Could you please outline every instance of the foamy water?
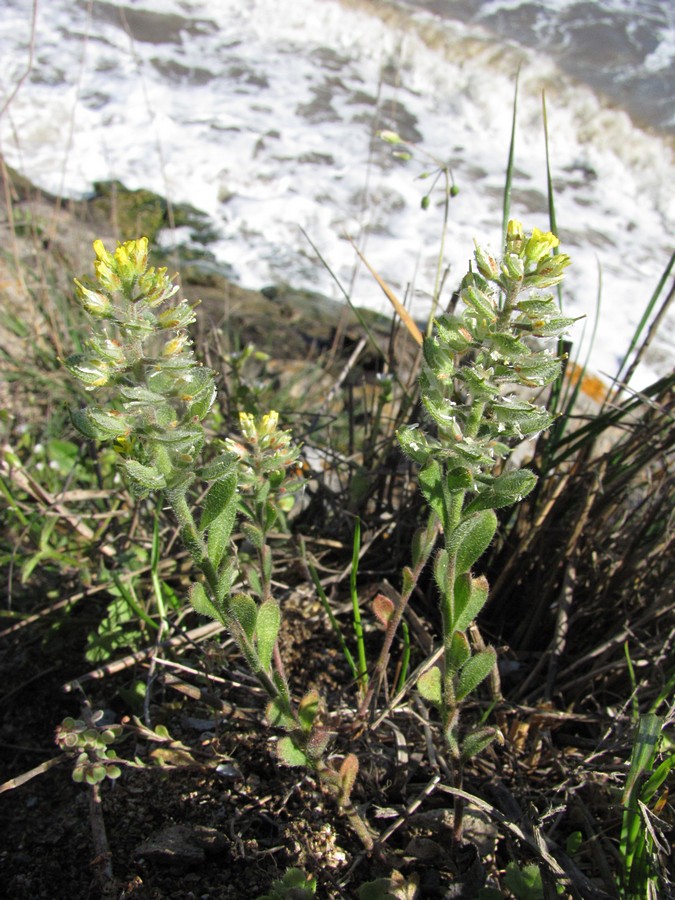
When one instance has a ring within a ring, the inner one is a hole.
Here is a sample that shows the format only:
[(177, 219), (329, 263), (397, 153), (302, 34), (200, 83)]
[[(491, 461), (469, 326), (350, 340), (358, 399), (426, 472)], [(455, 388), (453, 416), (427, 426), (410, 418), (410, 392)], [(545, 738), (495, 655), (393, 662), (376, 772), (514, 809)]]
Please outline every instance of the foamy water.
[[(440, 194), (425, 213), (419, 203), (430, 182), (416, 177), (432, 168), (422, 159), (422, 150), (450, 165), (460, 192), (451, 204), (443, 266), (447, 266), (446, 298), (466, 269), (474, 237), (498, 249), (515, 74), (521, 66), (513, 213), (528, 226), (548, 227), (541, 91), (546, 89), (558, 225), (564, 249), (574, 257), (565, 288), (565, 311), (593, 317), (602, 270), (601, 322), (592, 359), (594, 371), (613, 373), (674, 246), (675, 174), (671, 137), (643, 132), (624, 111), (607, 107), (594, 89), (566, 76), (552, 59), (484, 30), (488, 22), (442, 20), (421, 5), (325, 0), (144, 0), (122, 7), (116, 3), (39, 0), (33, 69), (0, 121), (0, 150), (9, 162), (46, 190), (79, 197), (96, 181), (117, 178), (130, 188), (145, 187), (204, 210), (211, 216), (221, 238), (211, 248), (248, 288), (281, 281), (339, 296), (333, 277), (319, 262), (300, 229), (304, 229), (357, 304), (389, 310), (378, 288), (356, 263), (347, 234), (359, 243), (373, 266), (401, 296), (409, 293), (414, 314), (424, 317), (435, 280), (442, 218)], [(30, 31), (30, 0), (5, 0), (2, 14), (0, 96), (9, 94), (26, 67)], [(671, 368), (675, 317), (670, 317), (639, 376), (638, 385)], [(393, 129), (418, 146), (413, 161), (401, 163), (374, 135), (381, 128)], [(655, 53), (668, 62), (666, 32)]]

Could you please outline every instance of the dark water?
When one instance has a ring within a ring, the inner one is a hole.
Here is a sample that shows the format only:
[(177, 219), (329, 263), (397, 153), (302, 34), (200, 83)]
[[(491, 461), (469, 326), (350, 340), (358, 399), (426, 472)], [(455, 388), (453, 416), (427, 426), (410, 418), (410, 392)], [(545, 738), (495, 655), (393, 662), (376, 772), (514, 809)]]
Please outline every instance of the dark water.
[(666, 134), (675, 134), (675, 2), (671, 0), (541, 0), (535, 3), (524, 0), (417, 0), (401, 4), (413, 12), (423, 10), (442, 18), (481, 26), (497, 38), (548, 55), (562, 71), (604, 95), (609, 102), (629, 113), (636, 123)]

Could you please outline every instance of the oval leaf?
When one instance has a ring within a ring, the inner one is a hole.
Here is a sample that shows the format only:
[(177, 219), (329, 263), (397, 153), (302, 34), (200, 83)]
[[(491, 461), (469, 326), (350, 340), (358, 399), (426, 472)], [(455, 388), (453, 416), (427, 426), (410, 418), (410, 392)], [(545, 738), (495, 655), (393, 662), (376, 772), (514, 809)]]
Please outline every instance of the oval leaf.
[(239, 593), (232, 596), (230, 603), (231, 613), (243, 629), (249, 639), (252, 639), (255, 631), (258, 610), (255, 602), (250, 595), (243, 593)]
[(223, 618), (217, 608), (207, 595), (205, 590), (202, 584), (198, 582), (191, 585), (189, 593), (189, 599), (192, 606), (198, 614), (207, 616), (219, 622), (223, 622)]
[(497, 527), (497, 519), (495, 513), (489, 509), (470, 516), (462, 521), (451, 535), (447, 543), (448, 554), (456, 554), (456, 574), (461, 574), (469, 571), (474, 564), (486, 550), (493, 538)]
[(268, 600), (258, 609), (257, 622), (257, 643), (258, 653), (263, 669), (267, 672), (271, 663), (272, 655), (279, 631), (281, 620), (280, 608), (277, 602), (273, 600)]
[(417, 687), (419, 692), (423, 698), (435, 706), (440, 707), (442, 701), (441, 688), (441, 673), (439, 668), (435, 666), (428, 670), (421, 675), (417, 682)]
[(291, 737), (287, 736), (279, 740), (276, 748), (278, 757), (283, 764), (290, 766), (302, 766), (307, 765), (308, 759), (306, 755), (303, 751), (296, 747)]
[(496, 651), (491, 647), (476, 654), (467, 661), (461, 670), (459, 676), (456, 697), (458, 702), (469, 694), (490, 674), (494, 667), (496, 662)]

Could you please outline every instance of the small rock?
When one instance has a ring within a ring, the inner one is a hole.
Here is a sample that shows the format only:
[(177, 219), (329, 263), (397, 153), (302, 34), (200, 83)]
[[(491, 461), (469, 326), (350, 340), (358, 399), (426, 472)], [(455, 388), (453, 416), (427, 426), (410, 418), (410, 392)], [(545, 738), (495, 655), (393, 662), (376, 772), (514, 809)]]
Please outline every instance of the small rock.
[(227, 838), (215, 829), (203, 826), (178, 825), (164, 827), (140, 844), (136, 850), (134, 856), (155, 862), (162, 862), (181, 869), (187, 869), (199, 866), (204, 862), (206, 855), (222, 854), (228, 847)]

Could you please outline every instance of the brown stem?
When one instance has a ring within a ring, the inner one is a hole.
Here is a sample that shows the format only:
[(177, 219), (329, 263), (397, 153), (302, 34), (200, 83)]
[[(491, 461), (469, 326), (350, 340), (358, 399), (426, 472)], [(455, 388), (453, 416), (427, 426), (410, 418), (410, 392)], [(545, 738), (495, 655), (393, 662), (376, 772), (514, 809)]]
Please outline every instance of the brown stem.
[(98, 879), (103, 890), (110, 887), (113, 881), (112, 858), (109, 847), (105, 826), (101, 801), (100, 784), (93, 784), (90, 788), (90, 824), (95, 854), (94, 863)]
[(436, 518), (432, 526), (433, 534), (429, 536), (426, 546), (426, 552), (422, 554), (412, 574), (411, 584), (408, 591), (401, 595), (388, 621), (380, 654), (370, 683), (359, 708), (357, 715), (359, 719), (364, 719), (373, 700), (380, 689), (389, 660), (392, 643), (410, 597), (431, 554), (440, 526), (440, 524)]

